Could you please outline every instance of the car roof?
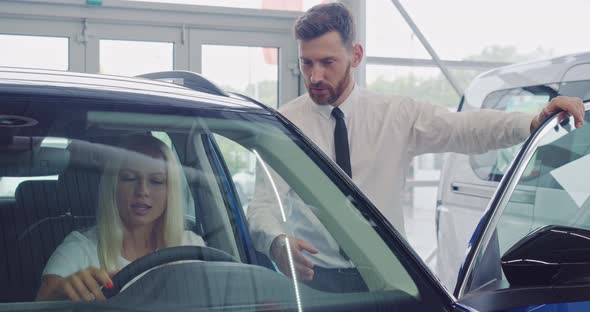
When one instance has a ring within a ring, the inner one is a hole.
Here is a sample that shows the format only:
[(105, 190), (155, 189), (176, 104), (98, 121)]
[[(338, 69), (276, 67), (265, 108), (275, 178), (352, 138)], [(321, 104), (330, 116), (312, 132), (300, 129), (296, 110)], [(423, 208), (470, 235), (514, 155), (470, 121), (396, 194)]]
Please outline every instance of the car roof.
[[(520, 63), (497, 68), (483, 73), (473, 79), (469, 86), (464, 93), (466, 103), (473, 107), (480, 107), (485, 97), (490, 93), (497, 90), (501, 90), (527, 86), (544, 85), (562, 82), (567, 71), (578, 64), (590, 63), (590, 52), (583, 52), (549, 59)], [(590, 70), (586, 75), (588, 76), (584, 79), (590, 79)]]
[(76, 95), (86, 96), (111, 98), (115, 97), (127, 98), (140, 96), (168, 98), (162, 103), (170, 103), (170, 98), (189, 102), (192, 107), (196, 107), (235, 110), (241, 110), (260, 113), (270, 113), (269, 109), (257, 103), (236, 97), (222, 96), (193, 90), (173, 83), (138, 77), (128, 77), (99, 74), (90, 74), (64, 71), (7, 67), (0, 67), (0, 91), (7, 92), (15, 91), (25, 93), (38, 93), (45, 92), (53, 94), (66, 94), (71, 96), (73, 91)]

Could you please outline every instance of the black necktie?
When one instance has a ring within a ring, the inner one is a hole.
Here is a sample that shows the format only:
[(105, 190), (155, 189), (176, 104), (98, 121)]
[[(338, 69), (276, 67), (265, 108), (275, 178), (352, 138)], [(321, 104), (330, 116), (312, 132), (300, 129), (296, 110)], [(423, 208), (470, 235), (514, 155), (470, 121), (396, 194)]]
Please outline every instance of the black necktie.
[(334, 137), (336, 160), (337, 164), (352, 178), (351, 169), (350, 155), (349, 150), (347, 130), (346, 125), (344, 119), (344, 115), (342, 111), (337, 107), (332, 110), (332, 116), (336, 119), (336, 124), (334, 133)]
[[(344, 115), (342, 111), (337, 107), (332, 110), (332, 116), (336, 119), (336, 124), (334, 133), (334, 137), (336, 160), (337, 164), (352, 178), (351, 171), (351, 167), (349, 150), (347, 130), (346, 125), (344, 119)], [(350, 261), (350, 259), (342, 249), (343, 248), (339, 247), (339, 251), (341, 256), (345, 259)]]

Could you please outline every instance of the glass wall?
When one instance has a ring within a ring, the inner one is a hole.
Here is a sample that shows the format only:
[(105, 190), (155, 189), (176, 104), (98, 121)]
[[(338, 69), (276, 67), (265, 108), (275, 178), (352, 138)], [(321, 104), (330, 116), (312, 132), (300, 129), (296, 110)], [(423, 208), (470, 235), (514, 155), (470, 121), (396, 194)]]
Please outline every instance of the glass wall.
[(260, 47), (228, 46), (222, 45), (203, 45), (202, 50), (202, 72), (204, 76), (213, 81), (224, 90), (233, 91), (254, 98), (267, 105), (274, 108), (278, 107), (278, 48)]
[[(426, 0), (400, 0), (402, 5), (439, 57), (444, 62), (460, 89), (464, 90), (476, 75), (500, 65), (548, 58), (588, 50), (587, 44), (578, 38), (586, 38), (585, 29), (579, 25), (590, 8), (590, 2), (582, 0), (571, 0), (565, 5), (560, 6), (549, 0), (524, 0), (516, 2), (507, 0), (488, 2), (464, 0), (432, 1)], [(369, 89), (380, 93), (401, 95), (443, 106), (450, 110), (457, 110), (461, 96), (453, 88), (398, 10), (390, 0), (365, 1), (366, 78), (365, 83)], [(406, 229), (410, 243), (427, 262), (432, 259), (430, 251), (436, 248), (434, 217), (437, 189), (444, 155), (422, 155), (413, 160), (410, 166), (406, 192), (404, 198), (406, 213)]]
[(99, 40), (99, 63), (100, 73), (127, 76), (134, 76), (151, 72), (166, 71), (173, 70), (174, 52), (174, 46), (172, 43), (162, 42), (127, 41), (120, 40)]
[[(579, 23), (586, 19), (586, 13), (590, 8), (590, 2), (582, 0), (569, 0), (566, 5), (558, 5), (552, 0), (524, 0), (518, 1), (502, 0), (485, 2), (465, 0), (432, 1), (424, 0), (402, 0), (401, 3), (441, 58), (445, 60), (470, 60), (504, 62), (516, 62), (551, 57), (588, 50), (586, 42), (578, 38), (585, 38), (585, 28)], [(374, 0), (366, 2), (367, 22), (367, 55), (372, 56), (428, 58), (430, 57), (405, 22), (390, 0)]]
[[(456, 110), (460, 101), (460, 97), (451, 86), (449, 82), (442, 74), (441, 70), (436, 67), (420, 67), (367, 64), (366, 71), (367, 88), (374, 91), (382, 94), (401, 95), (409, 96), (417, 100), (424, 101), (443, 106), (451, 110)], [(479, 69), (450, 69), (451, 73), (459, 83), (462, 88), (465, 88), (473, 78), (483, 71)]]
[(0, 34), (0, 66), (20, 67), (46, 69), (64, 70), (68, 70), (69, 66), (68, 59), (69, 59), (68, 38), (20, 35), (12, 35)]
[(164, 3), (172, 3), (181, 4), (198, 5), (217, 6), (226, 7), (243, 8), (258, 9), (277, 10), (300, 11), (304, 11), (319, 3), (332, 2), (334, 1), (320, 0), (127, 0), (130, 1), (142, 1)]

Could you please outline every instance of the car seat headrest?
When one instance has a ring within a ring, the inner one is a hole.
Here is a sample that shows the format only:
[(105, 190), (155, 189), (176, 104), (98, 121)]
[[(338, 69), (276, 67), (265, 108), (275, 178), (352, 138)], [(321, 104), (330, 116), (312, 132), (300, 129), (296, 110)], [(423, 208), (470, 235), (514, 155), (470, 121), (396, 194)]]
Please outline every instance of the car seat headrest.
[[(43, 176), (56, 175), (62, 172), (67, 166), (70, 160), (70, 154), (67, 149), (53, 146), (48, 146), (37, 144), (35, 138), (31, 137), (24, 137), (14, 141), (11, 148), (4, 146), (0, 155), (0, 176), (12, 176), (16, 177), (39, 176)], [(21, 141), (17, 145), (16, 141)], [(26, 142), (29, 142), (28, 148)]]

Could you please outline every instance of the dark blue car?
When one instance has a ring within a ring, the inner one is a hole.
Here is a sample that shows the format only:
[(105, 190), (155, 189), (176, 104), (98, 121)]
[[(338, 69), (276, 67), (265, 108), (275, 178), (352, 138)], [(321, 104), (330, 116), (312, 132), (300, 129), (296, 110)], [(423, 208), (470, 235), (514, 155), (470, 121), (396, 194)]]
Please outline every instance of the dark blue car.
[[(590, 127), (573, 128), (569, 120), (552, 119), (526, 143), (475, 233), (454, 294), (444, 288), (404, 240), (340, 169), (280, 114), (246, 97), (224, 92), (198, 75), (184, 72), (169, 72), (130, 78), (49, 71), (0, 68), (0, 311), (427, 311), (585, 311), (590, 309), (590, 261), (590, 187), (584, 181), (590, 166)], [(113, 276), (114, 288), (104, 291), (107, 301), (34, 301), (48, 260), (68, 234), (97, 228), (97, 209), (105, 194), (101, 193), (101, 180), (112, 159), (132, 153), (117, 143), (122, 139), (136, 135), (154, 136), (169, 146), (180, 166), (177, 186), (180, 190), (185, 230), (202, 237), (207, 246), (188, 245), (158, 250), (123, 267)], [(249, 209), (254, 209), (260, 178), (290, 189), (287, 197), (277, 192), (272, 200), (286, 230), (301, 226), (327, 236), (350, 260), (351, 270), (360, 275), (368, 290), (353, 292), (324, 292), (280, 272), (264, 250), (255, 250), (248, 223)], [(298, 208), (310, 211), (312, 224), (299, 225), (293, 217)], [(254, 195), (240, 196), (241, 183), (254, 183)], [(242, 172), (257, 173), (256, 179), (233, 180)]]

